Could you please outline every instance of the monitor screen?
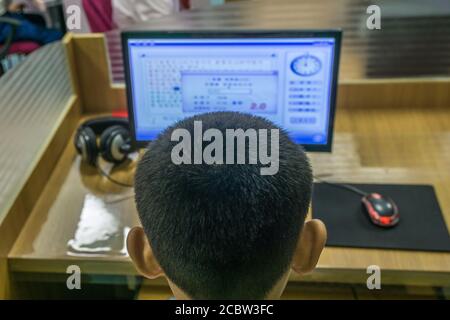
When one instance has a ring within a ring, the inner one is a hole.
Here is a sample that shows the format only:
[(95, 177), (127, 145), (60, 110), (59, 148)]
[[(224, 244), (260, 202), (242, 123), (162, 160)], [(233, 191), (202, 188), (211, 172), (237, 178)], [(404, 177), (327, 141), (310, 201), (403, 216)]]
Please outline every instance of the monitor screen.
[(180, 119), (202, 113), (218, 111), (237, 111), (265, 117), (286, 130), (294, 142), (304, 145), (307, 150), (329, 151), (331, 147), (335, 100), (340, 34), (336, 32), (301, 33), (293, 31), (273, 34), (253, 32), (243, 34), (207, 33), (141, 33), (123, 32), (123, 39), (129, 110), (133, 137), (139, 147), (156, 138), (160, 132)]

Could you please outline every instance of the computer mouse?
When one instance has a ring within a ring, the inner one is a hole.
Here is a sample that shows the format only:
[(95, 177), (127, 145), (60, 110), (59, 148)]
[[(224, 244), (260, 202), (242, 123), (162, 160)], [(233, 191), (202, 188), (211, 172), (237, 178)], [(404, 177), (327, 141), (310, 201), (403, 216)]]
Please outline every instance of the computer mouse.
[(369, 217), (371, 222), (377, 226), (382, 227), (392, 227), (398, 224), (400, 218), (397, 205), (393, 201), (392, 199), (383, 196), (377, 193), (369, 193), (362, 198), (362, 203)]

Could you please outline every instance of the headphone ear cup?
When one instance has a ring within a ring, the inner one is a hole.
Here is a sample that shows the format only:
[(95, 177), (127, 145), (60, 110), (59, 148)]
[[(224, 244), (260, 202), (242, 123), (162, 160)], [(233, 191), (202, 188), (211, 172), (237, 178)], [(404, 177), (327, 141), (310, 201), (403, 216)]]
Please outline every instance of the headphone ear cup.
[(100, 141), (100, 151), (104, 160), (117, 164), (125, 161), (127, 157), (127, 153), (121, 152), (121, 148), (129, 139), (130, 135), (128, 130), (121, 126), (117, 125), (109, 128), (104, 131), (101, 136)]
[(98, 153), (98, 149), (96, 139), (96, 135), (92, 129), (88, 127), (84, 127), (79, 129), (75, 137), (75, 147), (77, 151), (81, 156), (83, 161), (84, 161), (91, 165), (95, 166), (97, 161)]

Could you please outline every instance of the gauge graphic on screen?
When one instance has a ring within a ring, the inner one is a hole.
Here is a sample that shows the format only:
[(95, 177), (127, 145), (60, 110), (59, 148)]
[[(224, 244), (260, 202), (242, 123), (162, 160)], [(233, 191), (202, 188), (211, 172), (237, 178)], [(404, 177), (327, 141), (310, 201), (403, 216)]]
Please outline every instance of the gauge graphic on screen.
[(308, 54), (304, 54), (294, 59), (291, 63), (291, 70), (296, 74), (302, 76), (311, 76), (316, 74), (321, 70), (322, 64), (320, 60), (315, 56)]

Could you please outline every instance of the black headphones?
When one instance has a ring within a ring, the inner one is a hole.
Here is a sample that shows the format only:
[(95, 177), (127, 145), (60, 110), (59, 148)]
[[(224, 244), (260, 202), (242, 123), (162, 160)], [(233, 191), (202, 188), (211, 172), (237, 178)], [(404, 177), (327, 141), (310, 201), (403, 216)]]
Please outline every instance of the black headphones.
[[(104, 117), (88, 120), (81, 125), (77, 130), (74, 141), (75, 147), (77, 151), (82, 157), (82, 159), (91, 165), (96, 166), (99, 153), (104, 160), (117, 164), (124, 162), (127, 158), (127, 155), (135, 150), (131, 144), (129, 125), (128, 119), (124, 118), (110, 117)], [(100, 136), (100, 143), (97, 145), (97, 137)]]

